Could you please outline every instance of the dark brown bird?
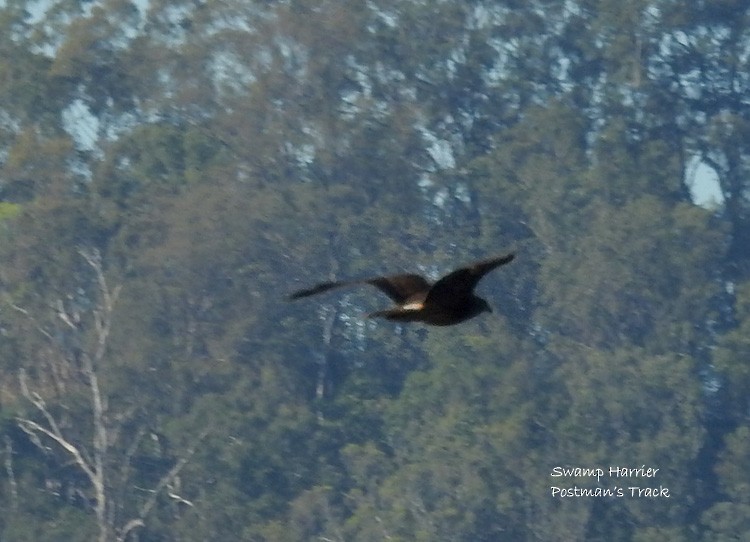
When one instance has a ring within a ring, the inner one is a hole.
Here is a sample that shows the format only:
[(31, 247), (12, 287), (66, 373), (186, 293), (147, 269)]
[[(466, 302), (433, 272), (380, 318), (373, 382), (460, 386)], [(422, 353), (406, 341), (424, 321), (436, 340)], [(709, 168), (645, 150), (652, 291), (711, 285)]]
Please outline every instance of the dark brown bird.
[(428, 324), (442, 326), (454, 325), (474, 317), (484, 312), (493, 312), (486, 301), (472, 292), (482, 277), (497, 267), (507, 264), (515, 258), (514, 253), (482, 261), (455, 270), (431, 285), (426, 279), (416, 274), (403, 274), (359, 280), (326, 282), (291, 294), (289, 300), (299, 299), (340, 287), (362, 284), (370, 284), (382, 291), (396, 303), (396, 307), (371, 313), (367, 317), (383, 317), (389, 320), (402, 321), (418, 321)]

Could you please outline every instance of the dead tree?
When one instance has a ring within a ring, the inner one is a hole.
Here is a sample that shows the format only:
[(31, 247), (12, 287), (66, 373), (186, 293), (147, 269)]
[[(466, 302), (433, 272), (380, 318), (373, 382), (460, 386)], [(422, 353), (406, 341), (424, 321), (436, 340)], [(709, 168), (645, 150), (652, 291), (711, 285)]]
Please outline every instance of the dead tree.
[[(26, 373), (22, 368), (19, 378), (22, 395), (30, 402), (38, 417), (17, 417), (18, 425), (39, 448), (47, 450), (45, 442), (51, 441), (61, 449), (85, 476), (93, 491), (93, 505), (98, 531), (98, 542), (125, 542), (135, 529), (145, 526), (147, 517), (153, 508), (160, 493), (165, 492), (172, 498), (190, 506), (194, 504), (175, 493), (174, 487), (180, 472), (190, 459), (199, 444), (207, 435), (208, 431), (200, 432), (171, 469), (164, 475), (150, 492), (150, 496), (137, 510), (134, 516), (117, 526), (116, 511), (121, 503), (113, 503), (115, 493), (111, 486), (116, 472), (121, 472), (117, 465), (127, 465), (146, 430), (139, 431), (128, 451), (119, 453), (116, 444), (118, 430), (113, 430), (113, 420), (123, 418), (108, 411), (107, 399), (100, 386), (99, 373), (106, 357), (114, 307), (121, 289), (119, 285), (113, 288), (108, 285), (98, 251), (79, 250), (80, 254), (93, 272), (96, 284), (96, 304), (91, 311), (92, 337), (79, 352), (76, 360), (90, 403), (92, 430), (90, 443), (79, 442), (72, 436), (67, 434), (42, 395), (32, 390)], [(86, 334), (83, 315), (67, 309), (60, 300), (55, 307), (58, 319), (71, 331), (82, 336)], [(36, 329), (54, 344), (54, 336), (34, 320)], [(23, 308), (13, 305), (15, 309), (33, 320), (32, 316)]]

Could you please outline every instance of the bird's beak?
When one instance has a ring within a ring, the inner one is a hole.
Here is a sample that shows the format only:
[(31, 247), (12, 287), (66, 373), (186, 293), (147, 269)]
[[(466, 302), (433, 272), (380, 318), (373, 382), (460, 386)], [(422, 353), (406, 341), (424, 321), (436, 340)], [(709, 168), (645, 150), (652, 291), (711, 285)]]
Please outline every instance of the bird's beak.
[(486, 311), (490, 313), (494, 313), (493, 312), (492, 308), (488, 305), (486, 307)]

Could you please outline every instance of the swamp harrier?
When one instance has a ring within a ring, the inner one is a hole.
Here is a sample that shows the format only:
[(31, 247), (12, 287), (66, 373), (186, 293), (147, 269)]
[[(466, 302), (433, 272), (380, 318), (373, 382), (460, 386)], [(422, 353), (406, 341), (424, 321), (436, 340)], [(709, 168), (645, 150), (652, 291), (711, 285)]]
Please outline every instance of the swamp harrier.
[(293, 300), (324, 292), (334, 288), (363, 284), (369, 284), (379, 289), (396, 303), (396, 307), (371, 313), (368, 317), (383, 317), (389, 320), (402, 321), (417, 321), (432, 325), (445, 326), (454, 325), (474, 317), (483, 312), (493, 312), (485, 300), (475, 295), (473, 290), (482, 277), (494, 269), (510, 262), (515, 258), (513, 253), (485, 260), (459, 268), (440, 279), (432, 285), (419, 274), (403, 274), (358, 280), (326, 282), (291, 294), (288, 300)]

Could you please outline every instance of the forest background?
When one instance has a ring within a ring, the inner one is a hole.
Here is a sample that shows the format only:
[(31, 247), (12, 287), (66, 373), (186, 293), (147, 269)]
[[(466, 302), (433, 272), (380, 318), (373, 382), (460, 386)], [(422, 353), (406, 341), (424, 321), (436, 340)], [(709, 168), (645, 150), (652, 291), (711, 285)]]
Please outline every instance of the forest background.
[[(286, 0), (3, 1), (0, 21), (0, 541), (258, 541), (734, 540), (750, 538), (750, 8), (748, 0)], [(362, 315), (388, 303), (378, 292), (362, 288), (289, 304), (284, 295), (317, 281), (415, 270), (434, 278), (458, 265), (512, 249), (518, 260), (486, 277), (478, 289), (496, 311), (450, 329), (367, 321)], [(554, 497), (552, 488), (667, 487), (670, 497)], [(643, 467), (659, 468), (654, 478), (552, 477), (555, 467)], [(695, 201), (696, 169), (717, 183), (715, 202)]]

